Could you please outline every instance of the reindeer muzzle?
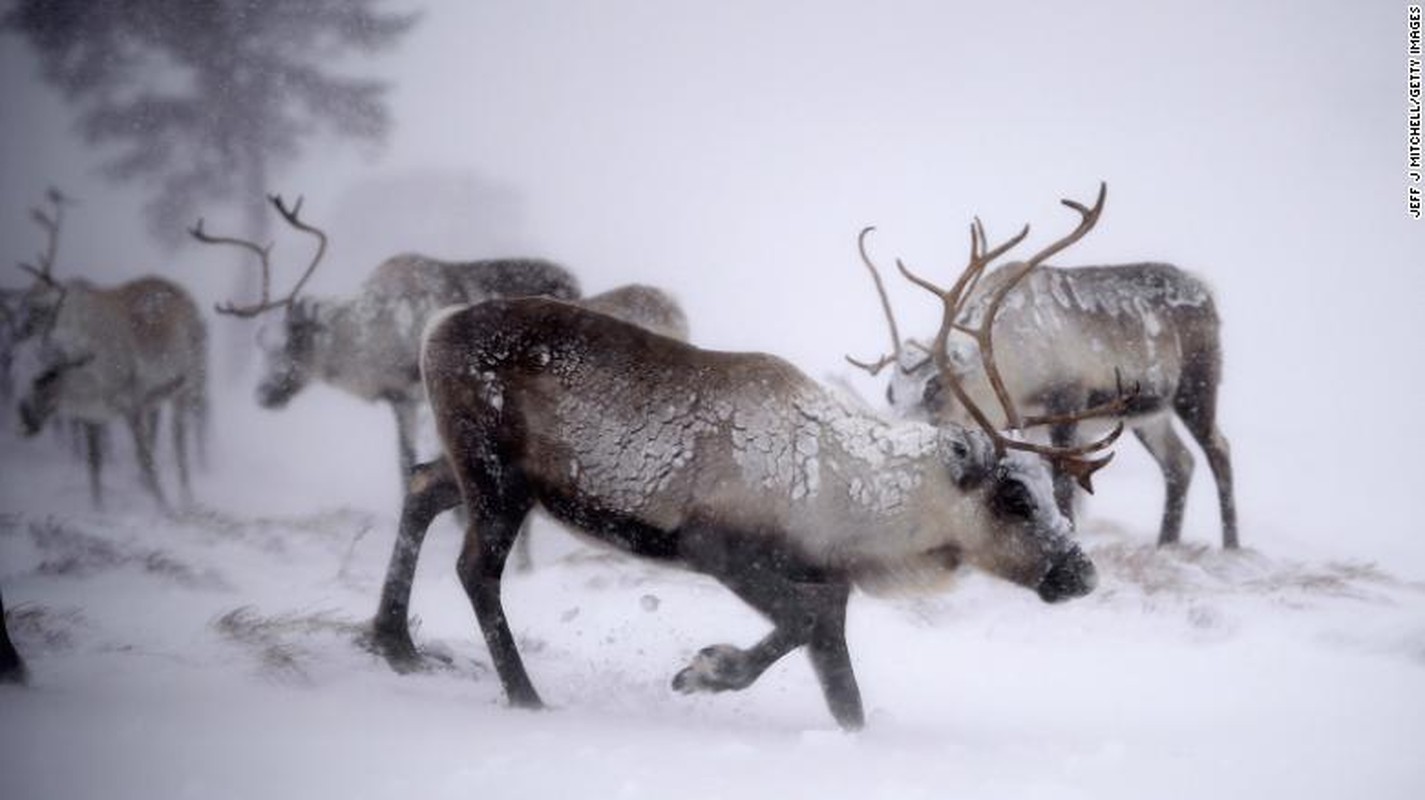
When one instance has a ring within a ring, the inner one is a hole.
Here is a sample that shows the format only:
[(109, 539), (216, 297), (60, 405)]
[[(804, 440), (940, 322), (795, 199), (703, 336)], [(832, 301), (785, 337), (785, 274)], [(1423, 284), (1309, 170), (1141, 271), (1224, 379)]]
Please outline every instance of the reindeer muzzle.
[(1078, 546), (1071, 546), (1051, 567), (1037, 587), (1037, 593), (1044, 602), (1054, 603), (1084, 596), (1093, 591), (1097, 584), (1097, 575), (1094, 565)]

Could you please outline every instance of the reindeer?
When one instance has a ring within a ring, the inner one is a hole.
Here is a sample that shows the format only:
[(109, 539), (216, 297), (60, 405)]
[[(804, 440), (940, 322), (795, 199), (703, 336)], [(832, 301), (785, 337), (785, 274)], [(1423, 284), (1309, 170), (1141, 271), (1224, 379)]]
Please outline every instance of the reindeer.
[(10, 638), (7, 626), (3, 598), (0, 594), (0, 684), (7, 683), (24, 683), (27, 679), (27, 671), (26, 666), (16, 650)]
[(258, 303), (241, 307), (229, 303), (215, 308), (221, 314), (250, 319), (271, 311), (284, 311), (281, 333), (274, 345), (266, 348), (264, 373), (257, 390), (258, 403), (268, 409), (281, 409), (315, 378), (365, 400), (389, 403), (396, 419), (400, 475), (405, 476), (415, 464), (416, 418), (423, 398), (418, 361), (419, 334), (431, 313), (447, 305), (477, 302), (494, 297), (543, 295), (570, 300), (579, 296), (578, 282), (570, 273), (552, 262), (533, 259), (508, 259), (450, 263), (415, 254), (398, 255), (381, 263), (365, 281), (358, 295), (340, 300), (318, 300), (300, 295), (328, 247), (326, 233), (300, 219), (301, 199), (291, 208), (277, 195), (268, 199), (288, 225), (317, 239), (316, 249), (304, 272), (286, 296), (274, 300), (270, 298), (271, 245), (263, 247), (247, 240), (207, 235), (201, 218), (189, 233), (202, 243), (235, 245), (256, 255), (262, 272), (262, 296)]
[(685, 314), (676, 300), (662, 289), (642, 284), (627, 284), (577, 302), (584, 308), (605, 314), (639, 326), (658, 334), (686, 342), (689, 337), (689, 328)]
[[(1157, 263), (1068, 268), (1009, 263), (983, 276), (954, 327), (959, 336), (944, 343), (947, 357), (960, 386), (984, 408), (993, 394), (1011, 396), (1016, 407), (1046, 417), (1051, 441), (1062, 446), (1077, 440), (1077, 421), (1072, 415), (1056, 422), (1051, 418), (1097, 404), (1118, 392), (1125, 379), (1136, 387), (1135, 399), (1119, 414), (1158, 463), (1167, 486), (1158, 544), (1179, 542), (1184, 508), (1194, 466), (1193, 456), (1174, 430), (1172, 418), (1175, 414), (1206, 454), (1217, 485), (1221, 515), (1223, 548), (1239, 547), (1229, 446), (1217, 424), (1217, 395), (1223, 373), (1218, 316), (1210, 289), (1199, 279), (1172, 265)], [(903, 346), (879, 274), (864, 246), (869, 227), (858, 240), (861, 258), (874, 277), (892, 334), (893, 354), (874, 364), (847, 359), (874, 374), (890, 363), (898, 364), (888, 385), (888, 400), (900, 413), (923, 419), (968, 422), (970, 409), (945, 390), (939, 369), (918, 344)], [(1060, 471), (1055, 480), (1055, 498), (1064, 514), (1072, 514), (1074, 484), (1071, 476)], [(977, 355), (992, 349), (991, 333), (1008, 346), (996, 372), (986, 368)], [(976, 334), (968, 329), (992, 315), (993, 327), (980, 324)]]
[[(444, 457), (416, 465), (408, 475), (405, 500), (398, 535), (390, 558), (377, 613), (373, 619), (370, 640), (375, 650), (382, 654), (396, 671), (405, 672), (418, 668), (420, 659), (410, 635), (408, 623), (409, 601), (414, 573), (426, 532), (436, 515), (459, 505), (460, 497), (454, 474)], [(653, 333), (685, 342), (688, 338), (688, 326), (684, 312), (673, 297), (661, 289), (641, 284), (629, 284), (574, 302), (581, 307), (639, 326)], [(529, 527), (527, 518), (513, 548), (516, 570), (528, 570), (532, 564)]]
[(62, 204), (56, 200), (54, 217), (36, 211), (36, 216), (50, 231), (50, 244), (38, 267), (21, 264), (36, 280), (25, 296), (17, 332), (22, 339), (37, 338), (37, 371), (18, 407), (23, 433), (33, 436), (56, 416), (79, 422), (84, 432), (92, 503), (96, 509), (103, 506), (102, 473), (104, 430), (110, 419), (122, 419), (131, 431), (143, 485), (163, 510), (169, 507), (154, 469), (154, 451), (160, 407), (168, 403), (183, 502), (192, 502), (188, 463), (188, 423), (195, 422), (200, 443), (206, 428), (207, 402), (206, 328), (191, 296), (175, 282), (149, 275), (111, 288), (100, 288), (81, 278), (60, 283), (51, 275)]
[[(630, 552), (711, 575), (772, 621), (774, 630), (748, 650), (724, 644), (703, 648), (672, 681), (678, 692), (720, 691), (746, 688), (774, 661), (805, 644), (832, 714), (845, 729), (860, 728), (865, 718), (843, 631), (850, 588), (925, 585), (969, 564), (1034, 590), (1047, 603), (1087, 595), (1097, 582), (1092, 563), (1071, 537), (1071, 522), (1055, 507), (1047, 458), (1069, 467), (1085, 481), (1110, 458), (1095, 457), (1121, 430), (1090, 444), (1063, 448), (1033, 443), (989, 426), (984, 412), (977, 412), (978, 429), (881, 418), (811, 381), (787, 362), (770, 355), (703, 350), (567, 303), (532, 298), (494, 301), (445, 311), (431, 321), (423, 341), (422, 370), (444, 452), (470, 519), (457, 567), (510, 704), (531, 709), (543, 705), (519, 656), (500, 598), (504, 562), (522, 521), (536, 504), (573, 529)], [(1093, 209), (1065, 200), (1081, 216), (1077, 228), (1029, 259), (1035, 265), (1077, 240), (1097, 223), (1103, 192)], [(955, 324), (964, 301), (961, 281), (947, 291), (916, 277), (945, 304), (942, 338)], [(990, 250), (973, 245), (966, 275), (976, 275), (1014, 243)], [(438, 483), (414, 486), (406, 507), (440, 505)], [(936, 358), (949, 387), (960, 392), (945, 357)]]
[(185, 504), (192, 501), (187, 452), (188, 421), (197, 421), (200, 438), (206, 423), (206, 331), (195, 302), (185, 290), (171, 281), (149, 276), (104, 290), (78, 278), (63, 285), (53, 324), (42, 338), (38, 347), (40, 368), (19, 408), (24, 434), (35, 435), (55, 415), (82, 422), (86, 438), (92, 503), (102, 508), (102, 429), (110, 419), (122, 418), (131, 432), (144, 487), (164, 510), (169, 506), (154, 469), (154, 444), (160, 406), (168, 402), (180, 487)]

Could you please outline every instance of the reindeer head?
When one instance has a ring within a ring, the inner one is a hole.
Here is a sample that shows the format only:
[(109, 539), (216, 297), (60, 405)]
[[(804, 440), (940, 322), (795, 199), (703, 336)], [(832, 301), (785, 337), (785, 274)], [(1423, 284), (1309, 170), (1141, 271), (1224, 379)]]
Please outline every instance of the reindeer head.
[(94, 354), (88, 353), (72, 356), (53, 353), (47, 364), (33, 380), (29, 391), (19, 404), (19, 412), (22, 433), (26, 436), (33, 436), (43, 429), (44, 425), (59, 409), (60, 401), (66, 394), (66, 382), (74, 380), (81, 375), (84, 368), (94, 361)]
[(323, 328), (314, 303), (298, 296), (325, 253), (327, 238), (324, 232), (300, 219), (301, 199), (289, 208), (279, 196), (269, 196), (269, 200), (282, 218), (295, 229), (310, 234), (318, 240), (316, 251), (302, 275), (287, 295), (275, 300), (270, 297), (271, 275), (271, 243), (263, 247), (244, 239), (211, 236), (204, 231), (202, 218), (189, 232), (198, 241), (208, 244), (228, 244), (255, 254), (261, 267), (261, 299), (255, 304), (240, 307), (228, 302), (214, 307), (218, 313), (243, 318), (253, 318), (280, 308), (285, 313), (280, 326), (260, 331), (260, 341), (265, 360), (264, 376), (257, 387), (258, 403), (266, 408), (281, 408), (305, 386), (314, 370), (314, 341)]
[[(977, 465), (955, 471), (956, 484), (992, 517), (988, 525), (965, 526), (985, 539), (966, 544), (962, 555), (987, 571), (1036, 590), (1043, 599), (1051, 602), (1088, 593), (1096, 582), (1092, 563), (1069, 537), (1073, 524), (1060, 512), (1053, 498), (1051, 464), (1071, 475), (1090, 492), (1092, 475), (1110, 461), (1113, 455), (1092, 457), (1112, 444), (1122, 432), (1122, 423), (1101, 439), (1076, 447), (1052, 447), (1025, 441), (1017, 435), (1028, 427), (1061, 421), (1115, 414), (1132, 398), (1121, 391), (1117, 400), (1070, 416), (1051, 418), (1022, 417), (1016, 410), (994, 361), (993, 322), (1009, 291), (1033, 269), (1081, 238), (1096, 224), (1107, 196), (1103, 185), (1092, 208), (1067, 199), (1062, 202), (1080, 214), (1079, 226), (1011, 269), (1009, 276), (987, 294), (977, 326), (970, 325), (964, 312), (977, 284), (991, 263), (1027, 238), (1029, 226), (995, 248), (988, 247), (983, 226), (977, 218), (971, 226), (970, 261), (952, 287), (946, 290), (917, 275), (897, 259), (901, 274), (942, 301), (942, 322), (933, 341), (912, 354), (902, 343), (879, 273), (863, 246), (871, 228), (861, 231), (860, 253), (875, 281), (891, 330), (894, 352), (871, 363), (847, 360), (875, 375), (886, 366), (896, 365), (888, 397), (893, 405), (915, 405), (926, 409), (948, 443), (952, 463)], [(965, 388), (963, 377), (973, 369), (984, 372), (1009, 428), (1002, 431)], [(970, 430), (935, 413), (951, 403), (964, 414)], [(951, 332), (963, 333), (974, 343), (971, 347), (952, 347)]]
[(942, 552), (949, 568), (964, 563), (1035, 591), (1045, 602), (1058, 602), (1090, 593), (1098, 581), (1093, 565), (1071, 537), (1072, 525), (1055, 504), (1049, 464), (1039, 455), (1018, 451), (997, 451), (994, 440), (984, 432), (951, 423), (939, 427), (941, 457), (960, 496), (958, 507), (975, 518), (966, 521), (961, 514), (952, 514), (951, 544)]
[(299, 298), (288, 307), (278, 327), (265, 329), (258, 335), (264, 358), (264, 371), (257, 388), (257, 400), (262, 407), (270, 409), (282, 408), (307, 385), (315, 371), (316, 338), (326, 329), (317, 312), (316, 302)]

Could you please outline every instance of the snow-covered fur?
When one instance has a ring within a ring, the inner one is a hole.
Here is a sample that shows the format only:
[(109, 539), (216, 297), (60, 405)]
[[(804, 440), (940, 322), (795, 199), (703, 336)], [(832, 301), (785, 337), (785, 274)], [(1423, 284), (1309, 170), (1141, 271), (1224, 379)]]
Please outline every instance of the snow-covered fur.
[(447, 262), (407, 253), (387, 260), (376, 268), (355, 296), (340, 300), (300, 299), (288, 308), (277, 340), (265, 350), (265, 369), (257, 391), (259, 403), (268, 408), (281, 408), (312, 380), (319, 380), (365, 400), (390, 402), (397, 418), (401, 475), (405, 475), (414, 464), (415, 418), (423, 394), (419, 374), (419, 340), (430, 315), (447, 306), (482, 302), (491, 298), (542, 295), (569, 300), (580, 296), (577, 280), (559, 265), (536, 259), (509, 259), (466, 262)]
[(659, 334), (683, 341), (689, 341), (689, 328), (686, 316), (677, 300), (663, 289), (642, 284), (628, 284), (584, 299), (578, 303), (585, 308), (612, 316)]
[(133, 436), (145, 486), (161, 505), (167, 504), (153, 468), (153, 446), (159, 408), (169, 403), (181, 491), (189, 498), (187, 436), (189, 423), (196, 423), (198, 437), (203, 437), (207, 413), (207, 331), (195, 302), (185, 289), (161, 277), (143, 277), (110, 289), (100, 289), (81, 279), (31, 292), (23, 330), (32, 335), (36, 354), (36, 373), (19, 405), (22, 425), (27, 434), (35, 434), (52, 416), (77, 421), (86, 426), (92, 497), (96, 507), (103, 501), (99, 471), (102, 460), (100, 427), (115, 418), (125, 421)]
[[(1194, 459), (1174, 431), (1171, 418), (1175, 413), (1204, 450), (1217, 480), (1222, 514), (1224, 547), (1238, 545), (1228, 444), (1216, 425), (1216, 396), (1221, 377), (1220, 325), (1211, 291), (1200, 279), (1170, 264), (1139, 263), (1126, 265), (1070, 268), (1038, 267), (1008, 293), (995, 318), (993, 333), (996, 363), (1010, 396), (1026, 416), (1077, 411), (1113, 398), (1120, 375), (1123, 385), (1139, 389), (1124, 418), (1162, 467), (1167, 486), (1167, 503), (1160, 534), (1161, 544), (1177, 541)], [(914, 419), (969, 422), (969, 415), (940, 384), (938, 374), (920, 346), (902, 348), (903, 369), (893, 370), (887, 398), (901, 415)], [(958, 332), (951, 335), (948, 360), (971, 399), (991, 416), (1003, 413), (985, 374), (976, 343)], [(984, 277), (960, 322), (978, 327), (991, 295), (1020, 265), (1009, 263)], [(1074, 485), (1065, 477), (1055, 485), (1061, 505), (1068, 514)], [(1077, 432), (1067, 426), (1053, 433), (1063, 444), (1074, 439)]]
[(1042, 460), (1019, 453), (998, 457), (985, 434), (957, 426), (883, 420), (841, 400), (780, 359), (767, 355), (702, 350), (571, 304), (526, 299), (489, 302), (440, 316), (427, 333), (421, 367), (444, 449), (472, 519), (459, 568), (512, 703), (538, 705), (504, 620), (497, 589), (505, 557), (523, 518), (536, 503), (574, 529), (630, 551), (711, 574), (772, 619), (778, 630), (750, 651), (720, 645), (674, 680), (683, 691), (741, 688), (786, 651), (807, 643), (834, 715), (849, 728), (861, 724), (860, 702), (846, 653), (842, 625), (849, 586), (918, 583), (970, 564), (1035, 590), (1049, 602), (1083, 594), (1094, 585), (1093, 567), (1069, 537), (1070, 524), (1054, 505), (1049, 472)]

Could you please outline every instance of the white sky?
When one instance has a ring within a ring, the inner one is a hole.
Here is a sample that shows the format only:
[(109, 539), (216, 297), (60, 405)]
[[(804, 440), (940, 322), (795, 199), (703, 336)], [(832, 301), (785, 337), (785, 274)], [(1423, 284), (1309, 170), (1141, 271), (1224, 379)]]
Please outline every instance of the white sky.
[[(412, 249), (453, 258), (520, 252), (562, 259), (594, 291), (634, 280), (664, 285), (683, 299), (697, 341), (712, 347), (765, 350), (788, 357), (815, 376), (842, 371), (841, 353), (872, 354), (886, 342), (880, 316), (853, 242), (861, 225), (880, 226), (872, 245), (888, 265), (897, 254), (929, 273), (952, 274), (965, 260), (965, 224), (978, 213), (999, 237), (1028, 222), (1045, 238), (1074, 222), (1059, 197), (1090, 198), (1100, 178), (1111, 187), (1102, 224), (1061, 263), (1169, 260), (1202, 274), (1215, 286), (1225, 325), (1226, 371), (1221, 422), (1235, 448), (1244, 541), (1270, 551), (1275, 536), (1338, 542), (1337, 554), (1406, 562), (1425, 573), (1425, 533), (1411, 502), (1420, 491), (1425, 437), (1412, 419), (1422, 387), (1418, 344), (1425, 223), (1406, 216), (1405, 4), (1394, 2), (1109, 2), (1001, 4), (899, 0), (876, 2), (559, 2), (435, 2), (401, 49), (368, 69), (391, 76), (396, 127), (389, 148), (371, 160), (349, 148), (314, 147), (300, 169), (274, 180), (273, 191), (306, 195), (308, 215), (334, 233), (333, 253), (313, 284), (315, 292), (346, 292), (383, 256)], [(24, 211), (53, 182), (84, 198), (66, 231), (60, 270), (109, 282), (151, 271), (186, 280), (205, 303), (223, 299), (233, 264), (190, 247), (169, 256), (151, 247), (138, 214), (144, 195), (94, 183), (99, 155), (84, 150), (60, 101), (37, 84), (32, 57), (15, 38), (0, 40), (0, 261), (30, 258), (41, 242)], [(1200, 457), (1187, 538), (1217, 541), (1206, 465)], [(1118, 485), (1106, 479), (1103, 494), (1158, 490), (1136, 443), (1127, 442)], [(931, 327), (934, 305), (908, 287), (893, 286), (905, 331)], [(1124, 500), (1125, 509), (1155, 509), (1155, 497)]]

